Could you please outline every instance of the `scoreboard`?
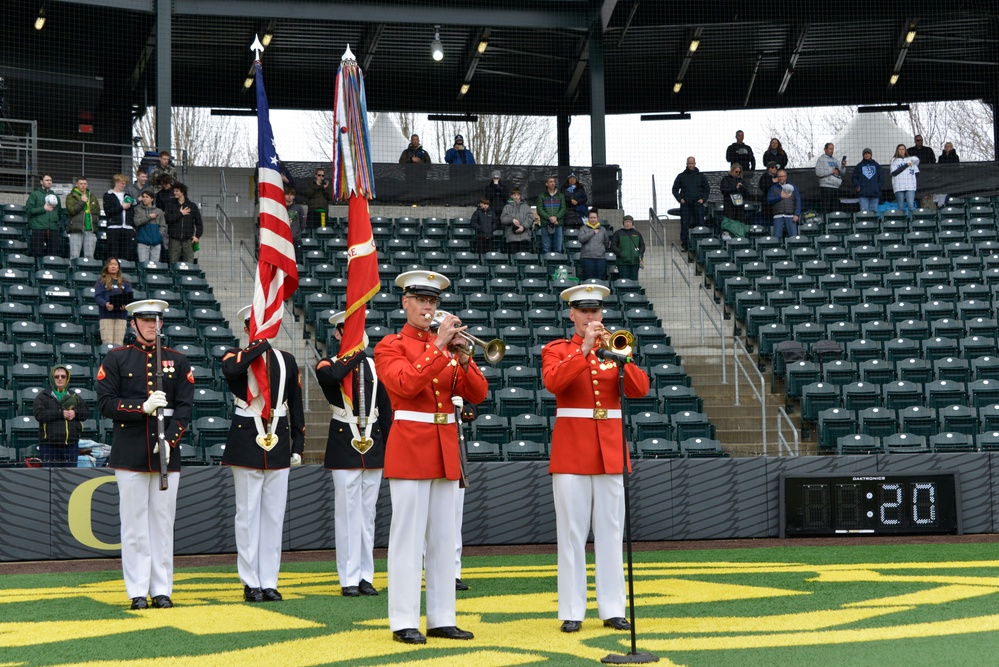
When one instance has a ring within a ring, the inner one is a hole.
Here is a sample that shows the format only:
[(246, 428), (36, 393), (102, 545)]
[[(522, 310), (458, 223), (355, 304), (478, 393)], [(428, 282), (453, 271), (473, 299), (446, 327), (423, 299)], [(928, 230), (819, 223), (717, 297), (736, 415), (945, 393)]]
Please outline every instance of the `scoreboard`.
[(780, 536), (811, 536), (889, 534), (961, 534), (961, 516), (958, 496), (959, 482), (954, 473), (934, 473), (928, 474), (780, 475)]

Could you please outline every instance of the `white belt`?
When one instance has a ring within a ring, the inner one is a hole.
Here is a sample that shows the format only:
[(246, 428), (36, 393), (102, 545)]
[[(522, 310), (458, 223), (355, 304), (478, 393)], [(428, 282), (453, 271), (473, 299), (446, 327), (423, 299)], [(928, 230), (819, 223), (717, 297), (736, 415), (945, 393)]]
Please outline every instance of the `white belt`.
[[(333, 413), (333, 418), (334, 420), (349, 424), (358, 424), (358, 418), (344, 408), (330, 404), (330, 406)], [(373, 413), (373, 419), (377, 419), (379, 412), (376, 407)]]
[(557, 408), (556, 417), (563, 417), (602, 420), (609, 419), (618, 419), (622, 418), (622, 411), (619, 409), (614, 409), (594, 408), (590, 409), (576, 408)]
[(163, 408), (163, 415), (166, 417), (171, 417), (174, 413), (174, 409), (167, 408)]
[(430, 413), (402, 410), (396, 410), (393, 417), (397, 420), (402, 420), (441, 425), (444, 424), (451, 424), (455, 423), (454, 413)]
[[(234, 414), (238, 416), (253, 418), (258, 415), (256, 415), (248, 409), (241, 407), (236, 407), (234, 410)], [(272, 412), (273, 416), (278, 418), (286, 416), (287, 412), (285, 405), (273, 409)]]

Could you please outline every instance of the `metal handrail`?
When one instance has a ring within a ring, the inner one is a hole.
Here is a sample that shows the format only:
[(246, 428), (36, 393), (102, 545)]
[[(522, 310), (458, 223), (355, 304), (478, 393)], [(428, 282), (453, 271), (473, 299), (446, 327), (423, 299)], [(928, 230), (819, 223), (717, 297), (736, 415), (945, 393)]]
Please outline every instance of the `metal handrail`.
[(224, 169), (220, 169), (220, 191), (219, 196), (222, 206), (225, 207), (227, 200), (227, 185), (226, 180), (225, 173)]
[[(740, 371), (744, 376), (746, 381), (760, 402), (761, 408), (761, 423), (763, 456), (767, 455), (766, 393), (765, 378), (752, 359), (741, 339), (735, 337), (733, 348), (733, 365), (735, 377), (735, 405), (740, 405), (739, 384)], [(746, 367), (751, 368), (760, 382), (759, 389), (755, 384)], [(740, 358), (740, 354), (746, 359), (744, 363)]]
[[(219, 233), (221, 232), (230, 247), (229, 256), (233, 256), (235, 233), (234, 224), (225, 211), (221, 204), (216, 204), (215, 227), (215, 239), (216, 257), (221, 254), (221, 246), (219, 242)], [(234, 278), (234, 266), (232, 261), (230, 261), (230, 279)], [(241, 240), (241, 246), (245, 243)]]
[[(722, 384), (727, 384), (726, 357), (726, 337), (724, 332), (722, 323), (724, 318), (720, 306), (713, 301), (710, 294), (703, 284), (698, 284), (698, 303), (703, 316), (700, 320), (700, 341), (703, 346), (704, 342), (704, 320), (707, 319), (717, 332), (721, 343), (721, 350), (720, 357), (722, 373)], [(712, 313), (704, 304), (705, 297), (718, 317), (716, 321)]]
[[(799, 432), (787, 414), (783, 406), (778, 408), (775, 424), (776, 430), (776, 435), (778, 443), (779, 455), (786, 449), (789, 455), (799, 456)], [(784, 422), (789, 427), (793, 436), (793, 450), (784, 435), (782, 429)]]

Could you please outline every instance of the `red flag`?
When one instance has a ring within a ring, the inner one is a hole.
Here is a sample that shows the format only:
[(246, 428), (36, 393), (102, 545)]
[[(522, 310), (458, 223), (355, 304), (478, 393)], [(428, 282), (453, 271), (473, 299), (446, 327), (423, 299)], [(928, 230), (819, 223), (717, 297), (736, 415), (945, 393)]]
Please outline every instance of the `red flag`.
[[(250, 340), (274, 338), (278, 334), (282, 320), (284, 301), (292, 296), (298, 285), (298, 274), (290, 222), (284, 200), (284, 185), (281, 175), (269, 117), (269, 106), (264, 88), (261, 65), (258, 60), (255, 64), (258, 117), (258, 188), (260, 212), (259, 217), (259, 255), (249, 325)], [(252, 362), (248, 382), (248, 401), (254, 411), (259, 411), (264, 420), (270, 416), (270, 385), (264, 355)]]
[(364, 348), (363, 338), (365, 323), (366, 303), (381, 289), (378, 268), (378, 260), (373, 239), (367, 198), (353, 195), (349, 198), (348, 239), (348, 274), (344, 328), (338, 357), (348, 356)]

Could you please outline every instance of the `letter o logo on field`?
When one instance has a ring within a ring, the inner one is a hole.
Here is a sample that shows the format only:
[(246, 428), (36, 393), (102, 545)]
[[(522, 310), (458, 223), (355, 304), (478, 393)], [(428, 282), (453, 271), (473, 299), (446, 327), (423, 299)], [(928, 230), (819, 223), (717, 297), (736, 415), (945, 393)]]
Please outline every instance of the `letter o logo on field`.
[(99, 486), (106, 483), (115, 483), (116, 479), (112, 474), (89, 479), (76, 487), (70, 497), (67, 510), (69, 529), (74, 538), (83, 545), (90, 548), (109, 551), (120, 550), (121, 544), (106, 543), (99, 540), (93, 531), (92, 522), (92, 506), (93, 496)]

